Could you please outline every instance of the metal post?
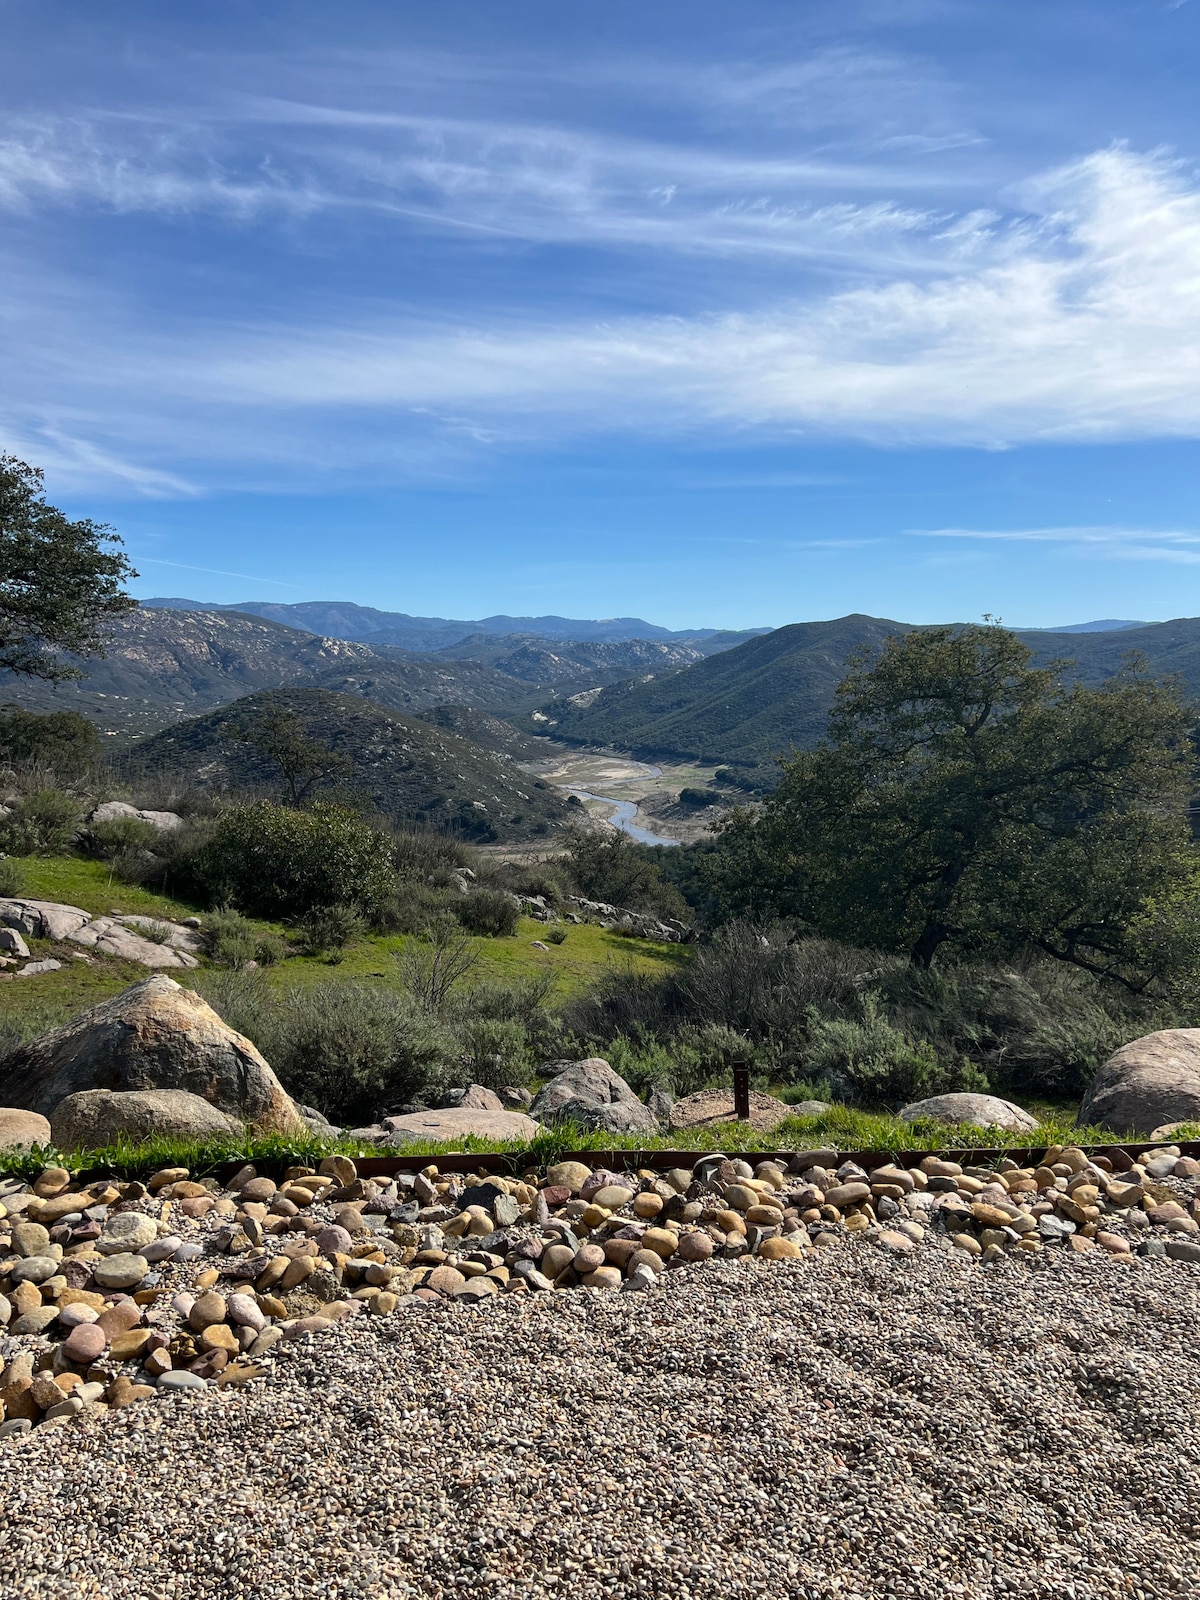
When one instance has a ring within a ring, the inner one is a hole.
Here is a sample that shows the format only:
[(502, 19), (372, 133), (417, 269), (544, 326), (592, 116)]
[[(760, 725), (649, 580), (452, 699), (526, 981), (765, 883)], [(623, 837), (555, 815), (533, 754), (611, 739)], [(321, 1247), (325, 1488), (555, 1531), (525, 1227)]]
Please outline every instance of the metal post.
[(744, 1064), (732, 1066), (735, 1116), (738, 1121), (748, 1121), (750, 1116), (750, 1102), (749, 1065)]

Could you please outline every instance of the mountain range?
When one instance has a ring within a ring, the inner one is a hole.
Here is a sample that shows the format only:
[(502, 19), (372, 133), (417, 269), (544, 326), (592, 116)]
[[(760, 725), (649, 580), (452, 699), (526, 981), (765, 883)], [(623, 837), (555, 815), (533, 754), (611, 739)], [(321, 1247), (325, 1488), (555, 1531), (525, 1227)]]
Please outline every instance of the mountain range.
[(387, 612), (349, 602), (317, 601), (291, 604), (257, 601), (220, 605), (175, 597), (155, 597), (140, 602), (144, 608), (210, 612), (231, 611), (253, 615), (297, 629), (330, 637), (384, 644), (419, 652), (442, 650), (477, 635), (500, 638), (512, 635), (530, 635), (542, 639), (569, 642), (647, 640), (690, 642), (724, 637), (739, 640), (764, 629), (735, 633), (711, 628), (673, 631), (637, 618), (575, 619), (551, 615), (535, 617), (494, 616), (468, 621)]
[[(760, 769), (763, 781), (771, 781), (776, 758), (818, 740), (850, 655), (863, 648), (877, 648), (889, 634), (909, 631), (911, 624), (853, 614), (833, 621), (792, 624), (666, 675), (611, 685), (598, 692), (549, 702), (518, 720), (526, 727), (569, 742), (622, 749), (644, 758), (713, 761)], [(1200, 697), (1200, 618), (1186, 618), (1164, 623), (1067, 633), (1033, 630), (1018, 633), (1041, 661), (1064, 660), (1066, 678), (1096, 684), (1115, 674), (1132, 651), (1157, 675), (1176, 675), (1189, 695)]]

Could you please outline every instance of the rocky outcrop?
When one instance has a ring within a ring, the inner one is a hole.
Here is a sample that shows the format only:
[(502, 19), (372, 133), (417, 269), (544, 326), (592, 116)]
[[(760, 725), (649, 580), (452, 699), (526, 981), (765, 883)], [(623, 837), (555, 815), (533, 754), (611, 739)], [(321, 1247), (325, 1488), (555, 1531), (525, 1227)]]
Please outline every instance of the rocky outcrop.
[(146, 823), (162, 832), (173, 831), (183, 826), (183, 817), (171, 812), (139, 809), (125, 802), (111, 801), (102, 804), (93, 811), (89, 820), (92, 824), (127, 818)]
[(24, 1045), (8, 1056), (5, 1095), (20, 1105), (48, 1116), (65, 1097), (93, 1088), (117, 1091), (180, 1089), (196, 1095), (257, 1132), (303, 1133), (304, 1123), (266, 1061), (251, 1042), (227, 1026), (201, 996), (183, 988), (166, 976), (157, 973), (75, 1018), (72, 1022)]
[(977, 1093), (949, 1093), (924, 1099), (904, 1107), (899, 1113), (900, 1119), (909, 1122), (924, 1120), (951, 1125), (962, 1124), (1020, 1132), (1031, 1131), (1039, 1126), (1036, 1118), (1015, 1104), (995, 1096)]
[(199, 965), (197, 953), (203, 948), (202, 940), (194, 930), (161, 920), (142, 916), (123, 915), (96, 917), (67, 936), (70, 942), (101, 953), (129, 960), (151, 968), (191, 969)]
[(658, 1121), (648, 1107), (642, 1103), (628, 1083), (601, 1058), (589, 1058), (578, 1061), (558, 1064), (560, 1070), (536, 1095), (529, 1110), (533, 1117), (545, 1120), (573, 1121), (586, 1128), (621, 1133), (657, 1132)]
[(1200, 1029), (1167, 1029), (1138, 1038), (1115, 1052), (1096, 1074), (1084, 1098), (1079, 1115), (1081, 1123), (1098, 1125), (1116, 1132), (1148, 1133), (1167, 1123), (1200, 1121)]
[(49, 1146), (51, 1139), (51, 1127), (46, 1118), (32, 1111), (3, 1107), (0, 1111), (0, 1150), (27, 1150), (34, 1145)]
[(501, 1140), (529, 1140), (539, 1131), (539, 1124), (524, 1114), (508, 1111), (460, 1108), (424, 1111), (387, 1118), (384, 1125), (391, 1142), (399, 1146), (419, 1140), (461, 1140), (469, 1136)]
[(688, 942), (695, 937), (693, 930), (677, 919), (660, 919), (650, 914), (617, 907), (607, 903), (572, 897), (567, 903), (585, 920), (596, 922), (632, 936), (658, 942)]
[(169, 1089), (116, 1092), (102, 1088), (70, 1094), (56, 1106), (49, 1121), (55, 1147), (61, 1150), (99, 1149), (120, 1139), (143, 1141), (157, 1135), (201, 1139), (240, 1135), (243, 1125), (194, 1093)]
[[(670, 1127), (675, 1131), (709, 1126), (736, 1120), (736, 1111), (732, 1091), (721, 1089), (700, 1091), (676, 1102), (670, 1113)], [(751, 1091), (749, 1125), (761, 1131), (771, 1131), (793, 1113), (793, 1108), (777, 1098), (758, 1091)]]
[(91, 914), (83, 909), (69, 905), (24, 898), (0, 899), (0, 924), (16, 929), (28, 937), (42, 938), (56, 941), (68, 938), (91, 920)]

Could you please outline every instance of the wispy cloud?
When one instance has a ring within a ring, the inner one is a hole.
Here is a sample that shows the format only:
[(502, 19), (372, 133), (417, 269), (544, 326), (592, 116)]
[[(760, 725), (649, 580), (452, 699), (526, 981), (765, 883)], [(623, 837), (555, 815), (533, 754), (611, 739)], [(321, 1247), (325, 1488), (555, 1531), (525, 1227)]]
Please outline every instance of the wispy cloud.
[(911, 537), (972, 543), (1031, 543), (1061, 546), (1119, 559), (1177, 562), (1183, 564), (1200, 564), (1200, 530), (1155, 530), (1099, 525), (1095, 526), (1069, 526), (1000, 530), (953, 528), (905, 530)]

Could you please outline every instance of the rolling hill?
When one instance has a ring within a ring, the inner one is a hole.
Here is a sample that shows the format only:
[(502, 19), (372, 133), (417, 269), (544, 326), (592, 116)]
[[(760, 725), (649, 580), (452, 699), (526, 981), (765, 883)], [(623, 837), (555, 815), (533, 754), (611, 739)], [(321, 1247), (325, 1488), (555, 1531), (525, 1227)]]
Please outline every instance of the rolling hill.
[(74, 662), (85, 675), (79, 680), (54, 685), (0, 672), (0, 701), (39, 711), (75, 710), (88, 716), (117, 743), (124, 743), (258, 690), (304, 684), (362, 696), (391, 709), (411, 715), (448, 702), (495, 712), (527, 709), (555, 691), (553, 683), (531, 684), (478, 662), (431, 659), (303, 631), (273, 621), (228, 610), (194, 611), (140, 608), (116, 620), (105, 657)]
[(274, 762), (238, 737), (257, 720), (280, 709), (293, 715), (309, 736), (319, 740), (347, 760), (350, 774), (320, 791), (334, 798), (339, 792), (367, 802), (394, 821), (438, 829), (480, 842), (518, 842), (539, 839), (566, 825), (572, 814), (562, 792), (525, 774), (510, 757), (487, 750), (425, 720), (392, 712), (358, 697), (314, 688), (296, 688), (260, 692), (142, 739), (127, 753), (124, 764), (131, 774), (156, 772), (187, 775), (190, 781), (211, 789), (244, 788), (268, 794), (279, 792), (279, 774)]
[[(755, 638), (735, 648), (647, 682), (633, 681), (604, 688), (597, 694), (550, 702), (519, 722), (524, 726), (570, 742), (610, 746), (647, 758), (726, 762), (758, 770), (768, 782), (775, 758), (818, 740), (849, 655), (864, 646), (877, 647), (888, 634), (909, 630), (909, 624), (853, 614), (833, 621), (795, 624)], [(1132, 650), (1157, 674), (1177, 674), (1188, 693), (1200, 699), (1200, 619), (1184, 619), (1139, 627), (1066, 634), (1033, 630), (1020, 634), (1041, 660), (1064, 659), (1073, 663), (1065, 676), (1095, 685), (1115, 673)]]

